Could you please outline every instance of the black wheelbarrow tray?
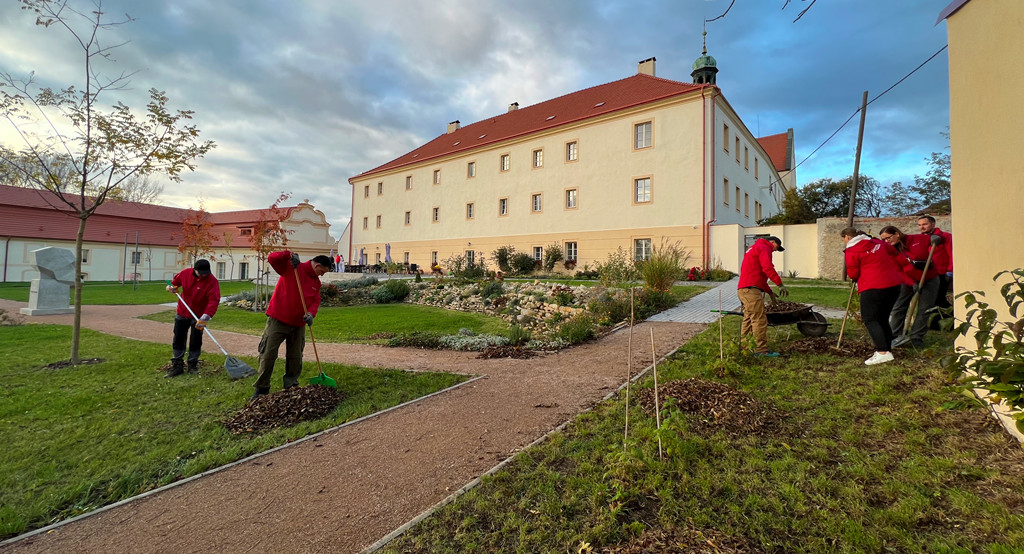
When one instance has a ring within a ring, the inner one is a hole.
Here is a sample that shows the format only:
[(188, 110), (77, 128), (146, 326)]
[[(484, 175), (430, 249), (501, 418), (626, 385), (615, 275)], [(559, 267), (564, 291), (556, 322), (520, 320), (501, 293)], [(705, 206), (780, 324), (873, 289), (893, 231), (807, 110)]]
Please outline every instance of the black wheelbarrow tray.
[[(802, 308), (787, 312), (767, 313), (768, 326), (778, 326), (796, 324), (798, 331), (805, 336), (812, 337), (820, 337), (825, 335), (830, 325), (824, 315), (815, 312), (812, 306), (806, 305)], [(743, 311), (728, 311), (722, 310), (722, 315), (743, 315)], [(715, 313), (719, 310), (710, 310)]]

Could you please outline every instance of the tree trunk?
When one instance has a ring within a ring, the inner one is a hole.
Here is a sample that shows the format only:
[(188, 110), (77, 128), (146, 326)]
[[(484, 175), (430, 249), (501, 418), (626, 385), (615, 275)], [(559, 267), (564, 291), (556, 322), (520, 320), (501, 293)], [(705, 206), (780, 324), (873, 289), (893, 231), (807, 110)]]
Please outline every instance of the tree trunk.
[(88, 215), (81, 214), (79, 226), (76, 238), (75, 251), (76, 258), (75, 263), (75, 272), (74, 319), (73, 324), (70, 363), (74, 365), (79, 363), (79, 353), (82, 307), (82, 250), (84, 233)]

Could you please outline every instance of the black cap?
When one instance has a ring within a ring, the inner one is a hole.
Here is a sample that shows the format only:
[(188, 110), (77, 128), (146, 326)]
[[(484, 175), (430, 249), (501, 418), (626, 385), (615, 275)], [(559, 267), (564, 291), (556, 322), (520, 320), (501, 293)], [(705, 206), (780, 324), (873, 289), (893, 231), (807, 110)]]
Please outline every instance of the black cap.
[(775, 242), (778, 246), (777, 251), (781, 252), (785, 250), (782, 245), (782, 240), (774, 236), (769, 236), (766, 240), (773, 242)]
[(212, 274), (210, 263), (207, 259), (201, 259), (197, 260), (193, 267), (197, 274), (204, 276)]

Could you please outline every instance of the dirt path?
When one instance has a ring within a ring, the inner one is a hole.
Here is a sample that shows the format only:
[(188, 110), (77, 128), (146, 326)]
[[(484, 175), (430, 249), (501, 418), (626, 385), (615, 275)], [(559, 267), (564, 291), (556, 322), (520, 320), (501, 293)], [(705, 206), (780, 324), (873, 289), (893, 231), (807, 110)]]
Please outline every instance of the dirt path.
[[(10, 545), (2, 552), (142, 552), (283, 552), (298, 553), (357, 552), (443, 498), (514, 452), (595, 402), (624, 381), (627, 332), (617, 332), (591, 344), (527, 360), (479, 360), (471, 353), (386, 348), (362, 345), (324, 344), (320, 351), (323, 359), (366, 366), (456, 371), (486, 375), (485, 379), (265, 456), (253, 462), (228, 469)], [(83, 320), (90, 329), (145, 340), (168, 342), (170, 325), (128, 318), (158, 311), (158, 306), (87, 306)], [(649, 337), (647, 328), (654, 327), (659, 356), (684, 343), (703, 326), (677, 323), (646, 323), (636, 327), (640, 337)], [(219, 339), (232, 354), (254, 354), (258, 337), (220, 332)], [(645, 367), (652, 359), (648, 339), (634, 343), (634, 367)], [(50, 316), (46, 322), (65, 323), (65, 316)], [(17, 307), (17, 303), (0, 300), (0, 308)]]

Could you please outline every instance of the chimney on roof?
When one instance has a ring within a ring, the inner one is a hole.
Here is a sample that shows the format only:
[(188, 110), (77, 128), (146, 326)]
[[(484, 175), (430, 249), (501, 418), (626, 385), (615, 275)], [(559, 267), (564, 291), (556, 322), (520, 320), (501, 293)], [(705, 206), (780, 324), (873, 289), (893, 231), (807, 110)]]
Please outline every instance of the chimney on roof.
[(514, 102), (510, 104), (508, 108), (508, 112), (511, 112), (519, 109), (519, 104), (518, 102)]
[(446, 134), (450, 134), (461, 128), (460, 120), (456, 120), (448, 124)]
[(656, 76), (655, 69), (656, 57), (652, 57), (647, 59), (643, 60), (638, 63), (638, 74), (644, 74), (652, 76)]

